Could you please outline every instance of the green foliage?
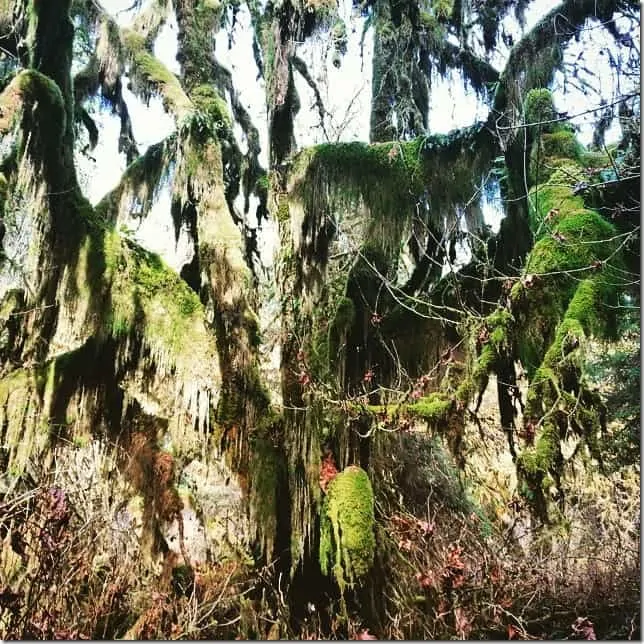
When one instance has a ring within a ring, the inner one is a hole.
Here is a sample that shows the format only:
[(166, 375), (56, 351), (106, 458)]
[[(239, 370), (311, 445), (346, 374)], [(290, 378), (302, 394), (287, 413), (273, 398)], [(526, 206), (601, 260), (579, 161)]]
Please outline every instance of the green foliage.
[(375, 550), (374, 521), (374, 499), (372, 487), (367, 472), (356, 466), (349, 466), (335, 477), (329, 485), (322, 509), (320, 525), (320, 545), (319, 556), (321, 569), (324, 575), (333, 574), (341, 590), (347, 586), (351, 587), (367, 575), (373, 564)]

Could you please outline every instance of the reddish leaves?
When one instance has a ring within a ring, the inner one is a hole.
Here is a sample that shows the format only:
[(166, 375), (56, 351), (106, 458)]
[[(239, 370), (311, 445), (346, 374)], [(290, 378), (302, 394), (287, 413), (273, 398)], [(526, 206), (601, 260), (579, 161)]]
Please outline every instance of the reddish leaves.
[(508, 624), (508, 640), (520, 639), (520, 631), (515, 627), (511, 624)]
[(418, 572), (415, 576), (419, 584), (423, 590), (430, 590), (434, 585), (434, 577), (429, 573), (424, 573)]
[(593, 623), (586, 617), (577, 617), (575, 621), (571, 626), (574, 635), (573, 636), (574, 639), (597, 640)]
[(464, 609), (461, 607), (456, 607), (454, 610), (455, 621), (455, 625), (458, 635), (463, 639), (469, 639), (469, 636), (472, 630), (472, 623)]
[(446, 586), (446, 590), (459, 588), (464, 584), (465, 580), (464, 572), (465, 570), (465, 563), (462, 561), (461, 556), (463, 552), (462, 547), (457, 545), (452, 545), (448, 552), (446, 565), (443, 572), (444, 584)]
[(326, 493), (328, 486), (338, 473), (339, 472), (335, 464), (333, 456), (331, 452), (328, 452), (325, 456), (321, 464), (319, 480), (320, 486), (323, 492)]
[(353, 639), (356, 640), (377, 640), (378, 638), (370, 633), (368, 629), (360, 629), (362, 630), (358, 631)]

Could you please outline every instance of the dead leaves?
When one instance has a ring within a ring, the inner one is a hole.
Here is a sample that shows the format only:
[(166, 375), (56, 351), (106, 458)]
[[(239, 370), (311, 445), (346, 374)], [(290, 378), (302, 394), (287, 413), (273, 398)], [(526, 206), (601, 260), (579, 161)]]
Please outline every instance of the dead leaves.
[(593, 623), (586, 617), (577, 617), (575, 621), (571, 626), (574, 635), (573, 636), (574, 639), (597, 640)]

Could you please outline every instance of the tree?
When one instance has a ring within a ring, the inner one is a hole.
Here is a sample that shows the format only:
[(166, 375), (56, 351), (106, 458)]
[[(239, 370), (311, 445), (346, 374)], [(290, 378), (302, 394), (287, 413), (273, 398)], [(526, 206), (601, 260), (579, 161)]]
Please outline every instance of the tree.
[[(0, 396), (7, 490), (48, 482), (84, 435), (114, 458), (109, 499), (141, 499), (140, 561), (150, 570), (163, 561), (164, 592), (185, 595), (185, 576), (208, 607), (192, 613), (192, 631), (162, 602), (125, 623), (134, 637), (176, 634), (169, 625), (218, 638), (235, 632), (207, 621), (217, 606), (227, 624), (231, 605), (210, 604), (186, 524), (191, 504), (184, 481), (192, 483), (218, 563), (238, 550), (254, 548), (245, 579), (264, 566), (249, 608), (239, 596), (239, 634), (272, 637), (261, 620), (269, 614), (283, 634), (314, 632), (368, 640), (358, 621), (382, 633), (393, 633), (391, 610), (414, 616), (396, 632), (407, 636), (435, 634), (421, 616), (437, 588), (460, 636), (471, 634), (474, 620), (457, 601), (467, 568), (460, 546), (447, 545), (441, 583), (416, 570), (424, 597), (392, 589), (403, 577), (386, 526), (405, 534), (398, 545), (429, 537), (435, 528), (419, 517), (431, 489), (446, 494), (455, 517), (476, 514), (449, 462), (466, 467), (465, 423), (476, 415), (491, 374), (497, 375), (500, 418), (527, 506), (544, 527), (565, 513), (562, 441), (574, 432), (601, 462), (597, 433), (606, 423), (606, 405), (585, 380), (585, 349), (591, 337), (610, 337), (626, 295), (639, 307), (637, 244), (639, 237), (638, 87), (615, 98), (626, 132), (619, 147), (591, 153), (581, 147), (546, 89), (568, 64), (566, 49), (586, 28), (610, 33), (614, 72), (627, 83), (640, 5), (630, 1), (564, 0), (515, 42), (504, 21), (512, 13), (521, 23), (528, 2), (409, 1), (375, 0), (356, 5), (374, 30), (370, 142), (328, 142), (304, 149), (296, 148), (297, 74), (313, 89), (322, 120), (326, 110), (318, 87), (295, 45), (321, 33), (335, 48), (334, 64), (340, 64), (347, 32), (332, 2), (250, 3), (255, 58), (267, 95), (268, 167), (261, 167), (260, 129), (241, 100), (237, 80), (216, 58), (213, 34), (234, 27), (238, 6), (202, 0), (153, 0), (140, 7), (132, 26), (122, 28), (96, 0), (16, 0), (0, 6), (4, 73), (0, 103), (2, 194), (2, 332)], [(120, 117), (119, 149), (129, 162), (119, 184), (94, 207), (83, 196), (77, 177), (77, 154), (95, 147), (100, 131), (87, 105), (97, 96)], [(163, 189), (169, 189), (176, 236), (186, 226), (195, 256), (179, 273), (118, 230), (135, 204), (144, 218)], [(248, 219), (253, 203), (259, 227), (277, 223), (281, 242), (275, 269), (280, 330), (280, 383), (271, 379), (262, 358), (262, 280), (255, 268), (257, 236)], [(487, 119), (443, 136), (427, 132), (431, 78), (457, 70), (490, 109)], [(177, 126), (172, 134), (140, 155), (122, 85), (126, 71), (134, 93), (145, 100), (158, 95)], [(70, 616), (62, 607), (49, 621), (7, 605), (9, 635), (48, 637)], [(490, 176), (499, 176), (505, 217), (494, 235), (481, 217), (480, 197)], [(178, 24), (178, 76), (154, 57), (154, 42), (173, 12)], [(51, 510), (69, 502), (56, 493), (38, 509), (64, 532), (73, 515)], [(105, 616), (84, 622), (80, 633), (93, 636), (126, 634)], [(413, 438), (405, 430), (420, 423), (448, 441), (451, 457), (432, 445), (433, 437)], [(454, 269), (465, 220), (472, 260)], [(207, 521), (221, 517), (223, 503), (230, 504), (233, 527), (225, 534)], [(510, 50), (502, 70), (489, 62), (501, 38)], [(531, 386), (523, 402), (516, 370), (519, 359)], [(6, 601), (23, 591), (6, 576)], [(449, 474), (442, 488), (432, 479), (434, 467)], [(194, 473), (221, 457), (216, 474)], [(179, 546), (169, 545), (176, 527)], [(519, 403), (524, 425), (516, 427)]]

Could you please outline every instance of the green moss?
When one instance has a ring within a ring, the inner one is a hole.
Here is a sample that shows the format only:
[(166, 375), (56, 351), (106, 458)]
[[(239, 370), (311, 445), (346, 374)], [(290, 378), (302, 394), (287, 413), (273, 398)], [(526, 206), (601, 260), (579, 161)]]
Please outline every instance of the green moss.
[(220, 128), (222, 127), (227, 129), (232, 126), (232, 120), (226, 102), (212, 85), (205, 84), (196, 86), (190, 93), (190, 98), (197, 109), (206, 115)]
[(35, 70), (24, 70), (18, 73), (0, 95), (0, 132), (6, 132), (15, 124), (15, 120), (24, 108), (34, 107), (47, 113), (48, 128), (43, 128), (40, 133), (48, 147), (44, 152), (50, 155), (57, 154), (59, 157), (62, 137), (65, 130), (67, 121), (64, 98), (58, 85), (50, 78)]
[(558, 215), (554, 215), (551, 221), (551, 235), (540, 237), (529, 257), (526, 268), (529, 273), (540, 273), (575, 270), (586, 267), (590, 269), (596, 260), (603, 261), (613, 254), (615, 249), (614, 237), (616, 233), (614, 226), (594, 211), (582, 209), (572, 209), (569, 201)]
[[(556, 462), (557, 456), (560, 450), (559, 445), (559, 437), (557, 431), (552, 423), (546, 422), (537, 439), (535, 446), (530, 448), (526, 448), (518, 457), (518, 464), (523, 473), (529, 477), (534, 479), (538, 474), (544, 476), (553, 470)], [(541, 477), (539, 481), (541, 484)]]
[(137, 79), (147, 87), (161, 95), (166, 109), (171, 110), (180, 120), (192, 111), (193, 105), (185, 93), (178, 78), (148, 51), (146, 38), (130, 29), (122, 29), (122, 40), (127, 50), (134, 67), (133, 72)]
[(284, 454), (271, 436), (271, 430), (281, 425), (281, 418), (269, 412), (264, 420), (265, 426), (251, 439), (250, 478), (252, 492), (250, 496), (254, 521), (260, 536), (263, 554), (268, 558), (273, 557), (273, 550), (277, 529), (277, 523), (280, 512), (278, 505), (280, 501), (280, 487), (286, 475), (286, 464)]
[(180, 362), (186, 369), (197, 354), (205, 359), (212, 358), (214, 342), (203, 323), (203, 307), (196, 293), (156, 255), (121, 237), (113, 229), (93, 229), (81, 247), (77, 264), (77, 288), (85, 299), (101, 293), (105, 303), (111, 306), (110, 311), (100, 315), (106, 324), (105, 333), (118, 338), (135, 332), (147, 342), (158, 354), (166, 357), (171, 363)]
[(434, 393), (421, 398), (416, 402), (407, 406), (407, 411), (412, 414), (426, 421), (430, 426), (435, 427), (448, 418), (449, 413), (453, 407), (453, 400), (440, 393)]
[[(544, 121), (552, 120), (556, 118), (556, 112), (551, 92), (548, 89), (542, 88), (530, 90), (526, 96), (524, 107), (524, 119), (526, 123), (533, 124), (538, 124)], [(555, 124), (546, 124), (541, 126), (545, 132), (552, 131)]]
[(541, 135), (541, 142), (543, 153), (545, 157), (558, 157), (579, 160), (583, 148), (572, 131), (564, 129), (559, 130), (551, 133)]
[(453, 10), (453, 6), (454, 4), (453, 0), (432, 0), (431, 5), (433, 13), (441, 20), (446, 20), (450, 17)]
[(334, 478), (329, 485), (322, 509), (320, 528), (320, 549), (319, 554), (321, 570), (326, 575), (333, 574), (342, 592), (346, 586), (351, 587), (365, 577), (372, 567), (375, 553), (374, 518), (374, 495), (369, 478), (365, 471), (356, 466), (349, 466)]
[(441, 221), (447, 211), (465, 205), (465, 194), (477, 185), (491, 149), (480, 128), (474, 127), (445, 135), (432, 135), (408, 141), (368, 144), (356, 142), (319, 145), (303, 151), (295, 158), (290, 180), (289, 193), (292, 199), (301, 202), (312, 226), (332, 214), (350, 211), (360, 204), (364, 204), (370, 213), (368, 237), (370, 241), (386, 250), (397, 250), (401, 235), (411, 217), (421, 212), (433, 221)]
[(565, 185), (540, 184), (530, 191), (528, 201), (530, 208), (530, 222), (533, 233), (540, 231), (540, 235), (543, 235), (545, 229), (541, 225), (548, 214), (551, 210), (556, 209), (563, 211), (580, 209), (584, 207), (583, 200), (580, 196), (573, 195), (567, 181)]

